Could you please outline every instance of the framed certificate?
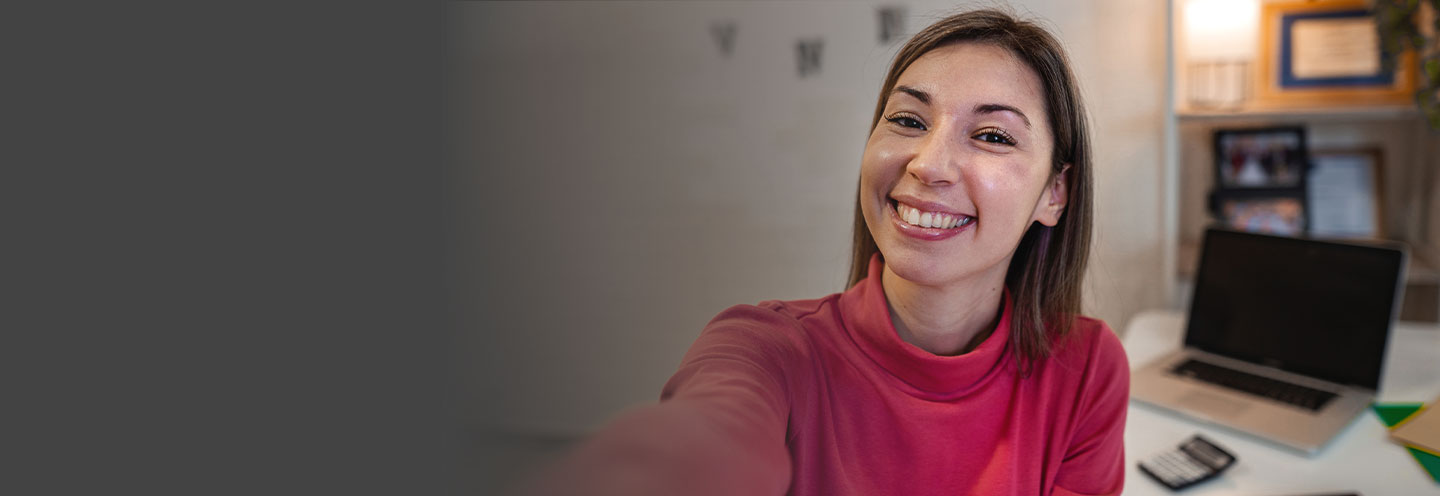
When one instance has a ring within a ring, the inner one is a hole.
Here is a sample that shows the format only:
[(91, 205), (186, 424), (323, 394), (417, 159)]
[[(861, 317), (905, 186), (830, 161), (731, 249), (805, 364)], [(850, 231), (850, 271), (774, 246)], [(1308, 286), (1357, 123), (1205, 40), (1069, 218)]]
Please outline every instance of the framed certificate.
[(1415, 59), (1412, 51), (1398, 56), (1395, 71), (1383, 71), (1381, 50), (1374, 17), (1364, 0), (1325, 0), (1301, 2), (1275, 2), (1262, 4), (1260, 47), (1254, 92), (1257, 106), (1284, 107), (1324, 107), (1354, 105), (1412, 105), (1415, 86)]
[(1310, 154), (1312, 166), (1308, 173), (1307, 203), (1311, 208), (1311, 234), (1321, 237), (1344, 238), (1382, 238), (1385, 233), (1381, 222), (1383, 201), (1383, 154), (1379, 148), (1355, 148), (1318, 150)]

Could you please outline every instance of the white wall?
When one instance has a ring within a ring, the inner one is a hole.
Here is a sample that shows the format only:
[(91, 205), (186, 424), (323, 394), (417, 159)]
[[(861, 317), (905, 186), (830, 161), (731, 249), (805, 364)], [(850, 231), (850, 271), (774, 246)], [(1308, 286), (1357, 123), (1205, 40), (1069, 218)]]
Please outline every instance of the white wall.
[[(469, 330), (457, 343), (465, 396), (473, 419), (515, 430), (558, 434), (587, 432), (629, 405), (652, 401), (704, 324), (725, 306), (769, 299), (814, 298), (843, 289), (855, 184), (869, 120), (887, 63), (902, 40), (883, 46), (878, 40), (877, 2), (710, 2), (454, 3), (457, 171), (449, 190), (463, 207), (457, 215), (460, 299), (456, 302)], [(1094, 123), (1098, 219), (1086, 309), (1120, 330), (1136, 310), (1164, 304), (1161, 252), (1162, 129), (1164, 93), (1164, 4), (1145, 0), (1095, 2), (1033, 1), (1014, 8), (1047, 20), (1071, 52)], [(821, 72), (814, 77), (798, 78), (795, 42), (812, 37), (824, 38)], [(907, 35), (958, 7), (943, 2), (894, 2), (908, 10)], [(734, 53), (724, 57), (710, 31), (711, 22), (733, 19), (738, 27)]]

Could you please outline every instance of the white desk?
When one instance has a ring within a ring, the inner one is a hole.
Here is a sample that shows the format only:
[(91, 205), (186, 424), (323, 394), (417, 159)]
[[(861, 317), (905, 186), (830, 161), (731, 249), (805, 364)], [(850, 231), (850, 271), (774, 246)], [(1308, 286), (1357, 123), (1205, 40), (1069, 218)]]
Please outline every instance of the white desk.
[[(1125, 436), (1127, 474), (1125, 495), (1242, 496), (1280, 496), (1355, 491), (1366, 496), (1405, 495), (1440, 495), (1440, 484), (1434, 483), (1402, 446), (1389, 442), (1386, 429), (1372, 411), (1366, 411), (1317, 454), (1310, 458), (1232, 431), (1210, 425), (1132, 400), (1129, 407)], [(1440, 330), (1434, 324), (1398, 323), (1388, 346), (1388, 356), (1378, 402), (1428, 402), (1440, 394)], [(1239, 460), (1219, 477), (1175, 494), (1141, 472), (1136, 465), (1137, 460), (1171, 449), (1190, 436), (1199, 432), (1230, 450)], [(1133, 318), (1125, 332), (1124, 344), (1133, 370), (1182, 345), (1185, 315), (1175, 311), (1146, 311)]]

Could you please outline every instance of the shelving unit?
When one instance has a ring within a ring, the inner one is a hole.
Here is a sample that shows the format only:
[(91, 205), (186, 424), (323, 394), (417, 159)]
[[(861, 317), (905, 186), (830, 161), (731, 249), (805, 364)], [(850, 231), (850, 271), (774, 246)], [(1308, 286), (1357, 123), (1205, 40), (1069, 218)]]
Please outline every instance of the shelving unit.
[(1183, 121), (1232, 120), (1238, 118), (1246, 118), (1276, 120), (1306, 119), (1320, 121), (1353, 122), (1357, 121), (1403, 119), (1409, 118), (1418, 119), (1421, 113), (1413, 106), (1330, 107), (1320, 108), (1268, 108), (1245, 107), (1227, 110), (1179, 108), (1176, 112), (1176, 117)]
[[(1200, 237), (1213, 220), (1206, 210), (1207, 196), (1214, 184), (1214, 130), (1294, 125), (1306, 127), (1309, 149), (1374, 148), (1382, 152), (1381, 179), (1381, 227), (1384, 239), (1408, 244), (1411, 256), (1406, 278), (1406, 293), (1401, 320), (1440, 321), (1440, 229), (1435, 228), (1440, 211), (1440, 137), (1428, 129), (1419, 111), (1412, 105), (1303, 107), (1260, 107), (1249, 100), (1225, 109), (1191, 106), (1185, 84), (1189, 79), (1185, 17), (1188, 4), (1197, 0), (1171, 0), (1169, 71), (1172, 76), (1167, 114), (1166, 171), (1167, 192), (1174, 197), (1166, 212), (1168, 264), (1173, 270), (1172, 303), (1180, 307), (1186, 302), (1198, 259)], [(1264, 0), (1252, 1), (1257, 8)]]

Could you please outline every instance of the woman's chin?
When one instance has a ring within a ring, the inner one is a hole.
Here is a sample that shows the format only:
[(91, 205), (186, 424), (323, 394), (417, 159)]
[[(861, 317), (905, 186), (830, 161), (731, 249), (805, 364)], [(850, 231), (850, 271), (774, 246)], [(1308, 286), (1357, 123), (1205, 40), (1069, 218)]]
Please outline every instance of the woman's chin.
[(941, 255), (905, 250), (894, 250), (886, 251), (882, 249), (886, 270), (903, 280), (917, 285), (937, 288), (950, 286), (960, 283), (980, 285), (1002, 284), (1008, 267), (1010, 257), (1004, 257), (999, 260), (982, 260), (975, 257), (953, 254)]
[(954, 260), (936, 260), (934, 257), (911, 253), (900, 253), (893, 256), (884, 255), (887, 270), (907, 282), (925, 286), (943, 286), (946, 282), (954, 279), (956, 267), (946, 267)]

